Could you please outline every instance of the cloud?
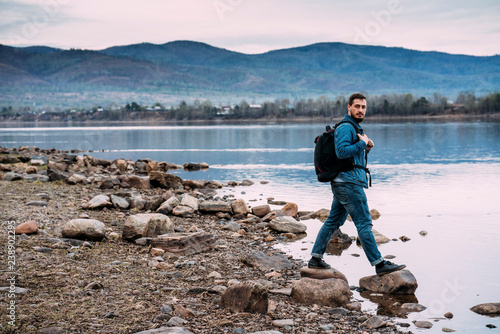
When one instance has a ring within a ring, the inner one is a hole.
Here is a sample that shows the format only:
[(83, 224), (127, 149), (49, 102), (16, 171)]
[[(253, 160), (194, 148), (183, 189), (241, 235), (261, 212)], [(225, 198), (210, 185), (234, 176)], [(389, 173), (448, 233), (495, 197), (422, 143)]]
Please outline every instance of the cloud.
[(152, 0), (134, 1), (112, 0), (3, 0), (1, 4), (3, 21), (0, 25), (0, 43), (12, 45), (32, 45), (39, 44), (67, 48), (79, 48), (100, 49), (112, 46), (148, 42), (160, 44), (175, 40), (194, 40), (240, 52), (255, 53), (322, 42), (337, 42), (405, 47), (413, 49), (482, 55), (499, 53), (498, 43), (492, 42), (500, 39), (500, 21), (498, 17), (500, 3), (496, 0), (476, 0), (472, 2), (464, 0), (439, 0), (431, 2), (424, 2), (413, 0), (368, 0), (350, 1), (328, 0), (182, 0)]

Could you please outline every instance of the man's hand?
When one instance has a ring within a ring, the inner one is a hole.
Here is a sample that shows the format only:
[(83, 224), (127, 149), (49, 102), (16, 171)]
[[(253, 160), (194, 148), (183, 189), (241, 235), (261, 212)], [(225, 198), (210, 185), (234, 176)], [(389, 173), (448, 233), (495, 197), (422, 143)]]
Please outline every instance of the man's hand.
[(358, 138), (366, 143), (366, 149), (368, 152), (374, 147), (374, 143), (366, 134), (360, 135), (362, 134), (357, 134)]

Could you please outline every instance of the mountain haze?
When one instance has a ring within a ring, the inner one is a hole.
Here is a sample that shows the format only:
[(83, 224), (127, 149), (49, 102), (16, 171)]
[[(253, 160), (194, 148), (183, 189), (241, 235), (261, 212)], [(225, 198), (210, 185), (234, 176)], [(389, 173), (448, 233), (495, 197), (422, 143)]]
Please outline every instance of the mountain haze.
[(480, 94), (497, 91), (500, 86), (500, 56), (481, 57), (433, 52), (426, 52), (390, 47), (354, 45), (341, 43), (321, 43), (252, 55), (235, 52), (198, 42), (186, 41), (176, 41), (160, 45), (148, 43), (112, 47), (100, 51), (78, 50), (65, 50), (41, 46), (18, 48), (0, 45), (0, 88), (5, 94), (0, 100), (4, 103), (22, 99), (28, 93), (78, 93), (115, 92), (128, 99), (137, 94), (156, 96), (161, 95), (179, 99), (213, 98), (223, 101), (260, 98), (302, 98), (348, 94), (354, 91), (365, 91), (372, 94), (409, 93), (416, 95), (430, 95), (436, 92), (451, 98), (462, 91), (471, 91)]

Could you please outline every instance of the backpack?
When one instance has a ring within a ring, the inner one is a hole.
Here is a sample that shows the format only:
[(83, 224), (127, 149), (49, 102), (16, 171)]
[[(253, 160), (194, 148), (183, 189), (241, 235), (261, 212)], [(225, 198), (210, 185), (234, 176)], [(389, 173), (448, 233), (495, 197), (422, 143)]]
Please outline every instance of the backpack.
[[(330, 182), (334, 180), (340, 172), (343, 172), (351, 170), (355, 168), (360, 168), (364, 170), (370, 175), (370, 171), (366, 167), (354, 164), (354, 158), (339, 159), (336, 155), (334, 133), (337, 128), (340, 124), (347, 123), (351, 124), (359, 135), (362, 131), (350, 121), (344, 120), (336, 124), (332, 129), (329, 124), (326, 127), (326, 131), (315, 138), (314, 163), (316, 175), (319, 182)], [(371, 174), (370, 176), (370, 187), (371, 185)], [(367, 158), (366, 151), (365, 153), (365, 158)]]

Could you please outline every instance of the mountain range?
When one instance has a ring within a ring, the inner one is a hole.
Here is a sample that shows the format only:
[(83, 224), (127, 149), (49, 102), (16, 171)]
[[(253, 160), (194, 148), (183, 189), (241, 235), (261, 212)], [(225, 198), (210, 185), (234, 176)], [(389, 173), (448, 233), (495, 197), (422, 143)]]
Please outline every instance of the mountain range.
[(30, 93), (62, 94), (75, 93), (81, 94), (118, 92), (126, 95), (141, 94), (164, 94), (181, 99), (210, 98), (218, 97), (222, 100), (263, 97), (286, 98), (306, 98), (324, 95), (334, 97), (339, 94), (349, 94), (355, 91), (364, 91), (373, 94), (409, 93), (416, 95), (429, 95), (436, 93), (452, 97), (462, 91), (470, 91), (480, 95), (498, 90), (500, 86), (500, 55), (483, 57), (411, 50), (402, 48), (345, 44), (341, 43), (321, 43), (257, 54), (244, 54), (193, 41), (175, 41), (160, 45), (147, 43), (112, 47), (97, 51), (73, 49), (69, 50), (38, 46), (20, 48), (0, 45), (0, 89), (6, 94), (0, 101), (5, 102)]

